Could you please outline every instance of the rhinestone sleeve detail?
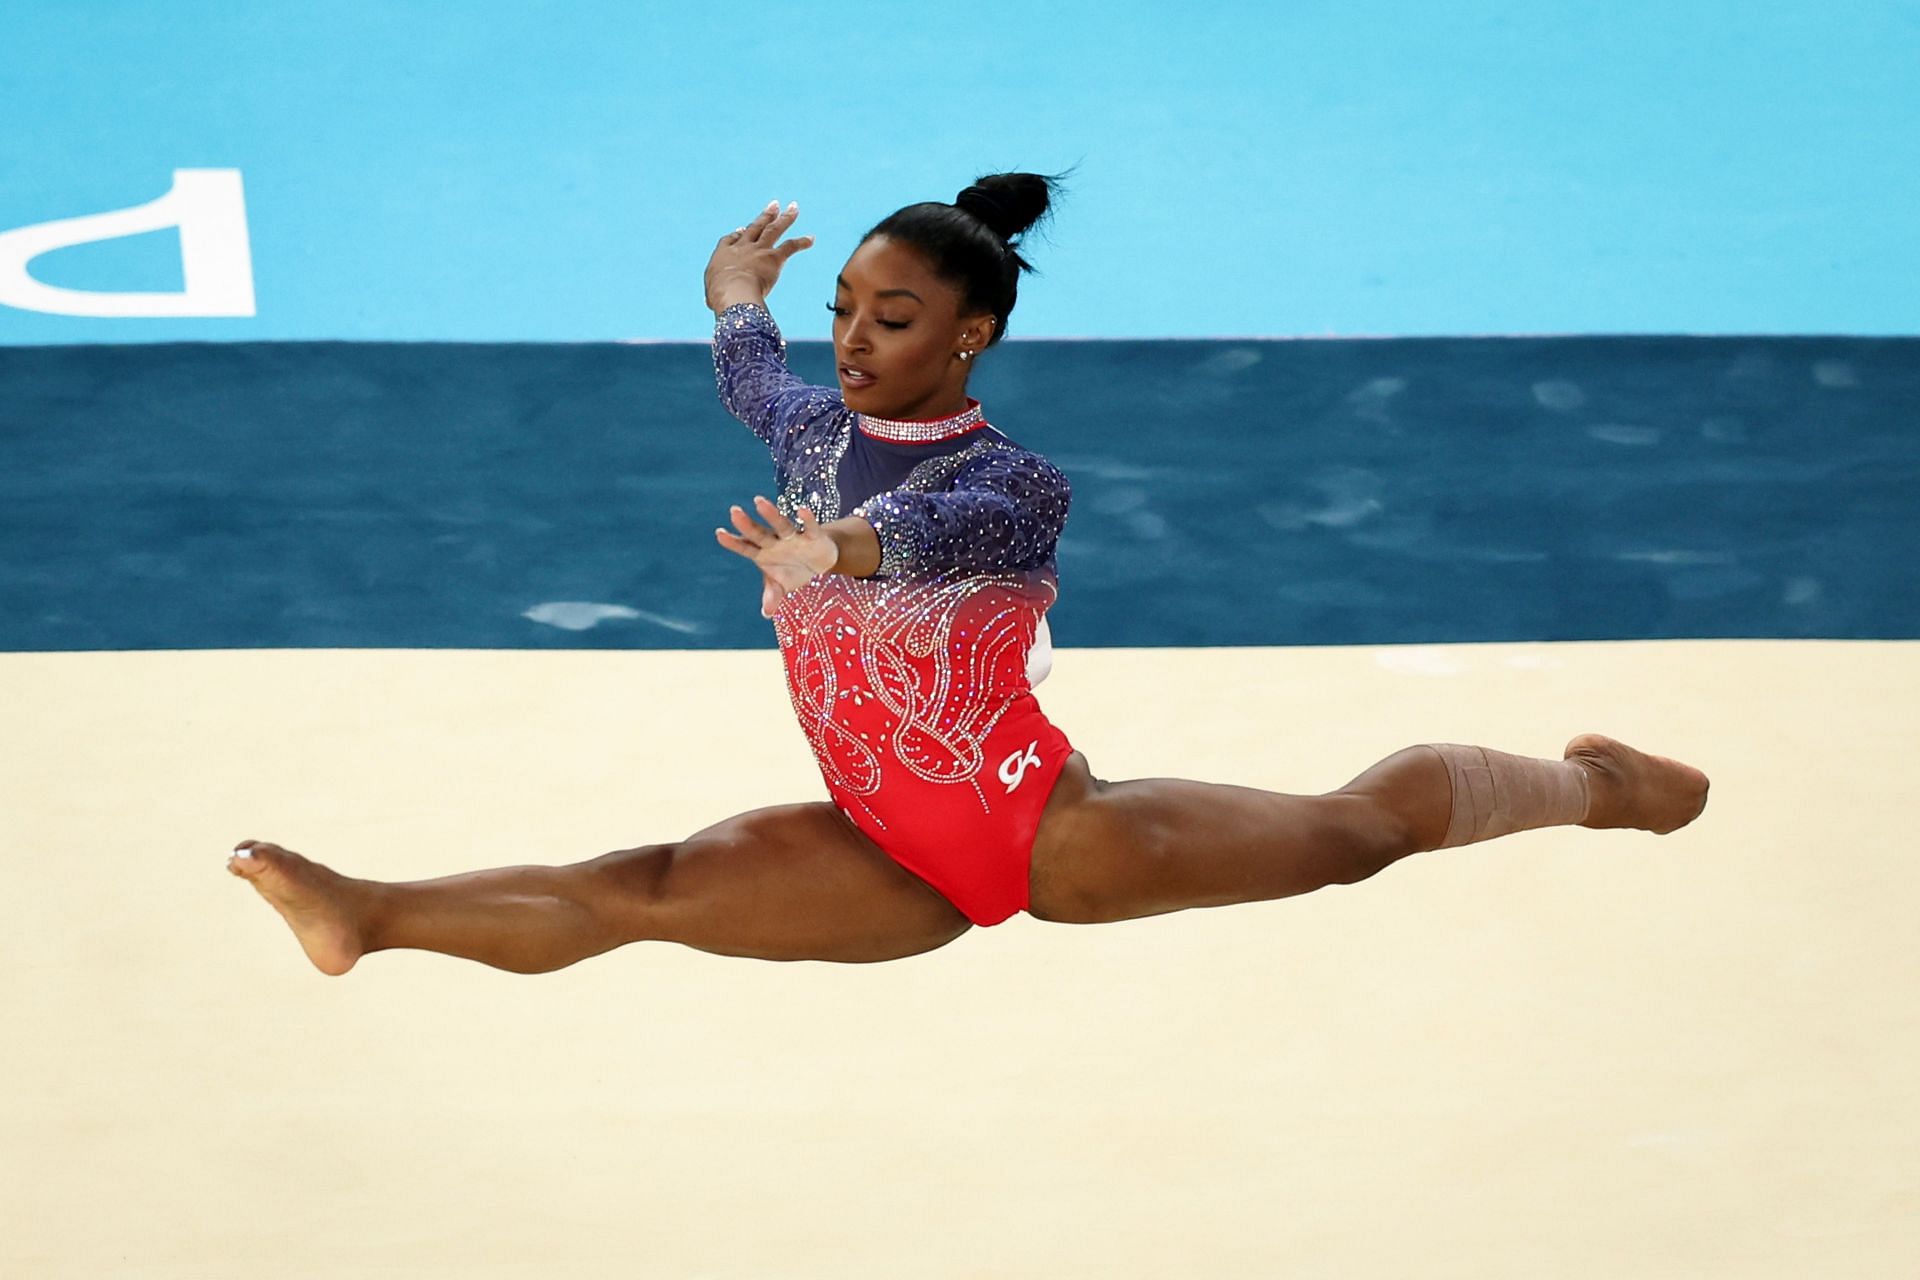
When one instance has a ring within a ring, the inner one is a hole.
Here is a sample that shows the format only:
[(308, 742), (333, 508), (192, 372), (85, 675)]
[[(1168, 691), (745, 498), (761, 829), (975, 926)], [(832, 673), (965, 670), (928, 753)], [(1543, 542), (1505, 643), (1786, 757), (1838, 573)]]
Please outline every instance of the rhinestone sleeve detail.
[(817, 429), (838, 413), (844, 415), (844, 404), (837, 389), (808, 385), (786, 365), (786, 344), (769, 310), (757, 304), (736, 302), (717, 315), (713, 348), (716, 384), (721, 404), (769, 447), (778, 473), (785, 476), (808, 447), (816, 444)]
[(1043, 458), (1015, 446), (985, 443), (917, 470), (904, 485), (867, 501), (853, 511), (874, 526), (881, 546), (880, 576), (931, 575), (950, 570), (992, 573), (1036, 569), (1052, 560), (1072, 496), (1066, 476)]

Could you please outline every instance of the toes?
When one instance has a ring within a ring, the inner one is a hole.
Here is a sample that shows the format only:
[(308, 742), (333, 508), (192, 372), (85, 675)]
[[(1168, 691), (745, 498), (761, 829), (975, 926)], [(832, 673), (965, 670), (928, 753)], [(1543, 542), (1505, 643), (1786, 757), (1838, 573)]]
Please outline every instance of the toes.
[(255, 840), (243, 840), (237, 843), (229, 857), (227, 865), (231, 873), (248, 878), (259, 875), (267, 865), (266, 859), (287, 852), (280, 847), (270, 842)]

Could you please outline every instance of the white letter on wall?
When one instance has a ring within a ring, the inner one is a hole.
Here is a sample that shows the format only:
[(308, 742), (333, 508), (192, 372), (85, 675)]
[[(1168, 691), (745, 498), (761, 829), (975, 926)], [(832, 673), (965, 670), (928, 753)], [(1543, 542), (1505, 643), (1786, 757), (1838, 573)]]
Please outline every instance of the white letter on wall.
[[(140, 206), (0, 231), (0, 305), (53, 314), (95, 317), (236, 317), (256, 314), (248, 230), (239, 169), (189, 169), (173, 171), (173, 185), (165, 195)], [(185, 289), (181, 292), (106, 292), (48, 286), (32, 278), (27, 268), (34, 258), (56, 249), (141, 234), (171, 227), (178, 227)]]

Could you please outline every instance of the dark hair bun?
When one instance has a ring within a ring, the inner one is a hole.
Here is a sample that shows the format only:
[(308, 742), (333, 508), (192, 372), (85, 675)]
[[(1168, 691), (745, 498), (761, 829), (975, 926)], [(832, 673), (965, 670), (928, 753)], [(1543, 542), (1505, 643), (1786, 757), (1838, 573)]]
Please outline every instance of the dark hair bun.
[(1003, 173), (984, 175), (960, 192), (953, 202), (923, 201), (896, 210), (866, 232), (860, 243), (879, 235), (919, 250), (936, 273), (962, 290), (963, 314), (990, 313), (996, 320), (987, 346), (1001, 341), (1007, 333), (1007, 321), (1017, 299), (1019, 274), (1035, 271), (1014, 241), (1050, 213), (1055, 199), (1065, 192), (1061, 179), (1074, 171), (1061, 174)]
[(1003, 240), (1012, 241), (1041, 219), (1048, 212), (1054, 180), (1042, 175), (1029, 173), (1002, 173), (982, 176), (958, 194), (953, 203), (957, 207), (976, 216)]

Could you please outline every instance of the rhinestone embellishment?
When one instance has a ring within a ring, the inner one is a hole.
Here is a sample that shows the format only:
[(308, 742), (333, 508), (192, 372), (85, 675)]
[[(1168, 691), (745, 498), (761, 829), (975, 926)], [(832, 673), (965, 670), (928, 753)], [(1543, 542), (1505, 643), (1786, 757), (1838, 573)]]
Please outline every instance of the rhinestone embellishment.
[(926, 420), (891, 420), (858, 413), (855, 419), (863, 432), (872, 437), (898, 443), (929, 443), (950, 439), (976, 429), (985, 424), (980, 401), (968, 396), (969, 407), (961, 413), (942, 418)]

